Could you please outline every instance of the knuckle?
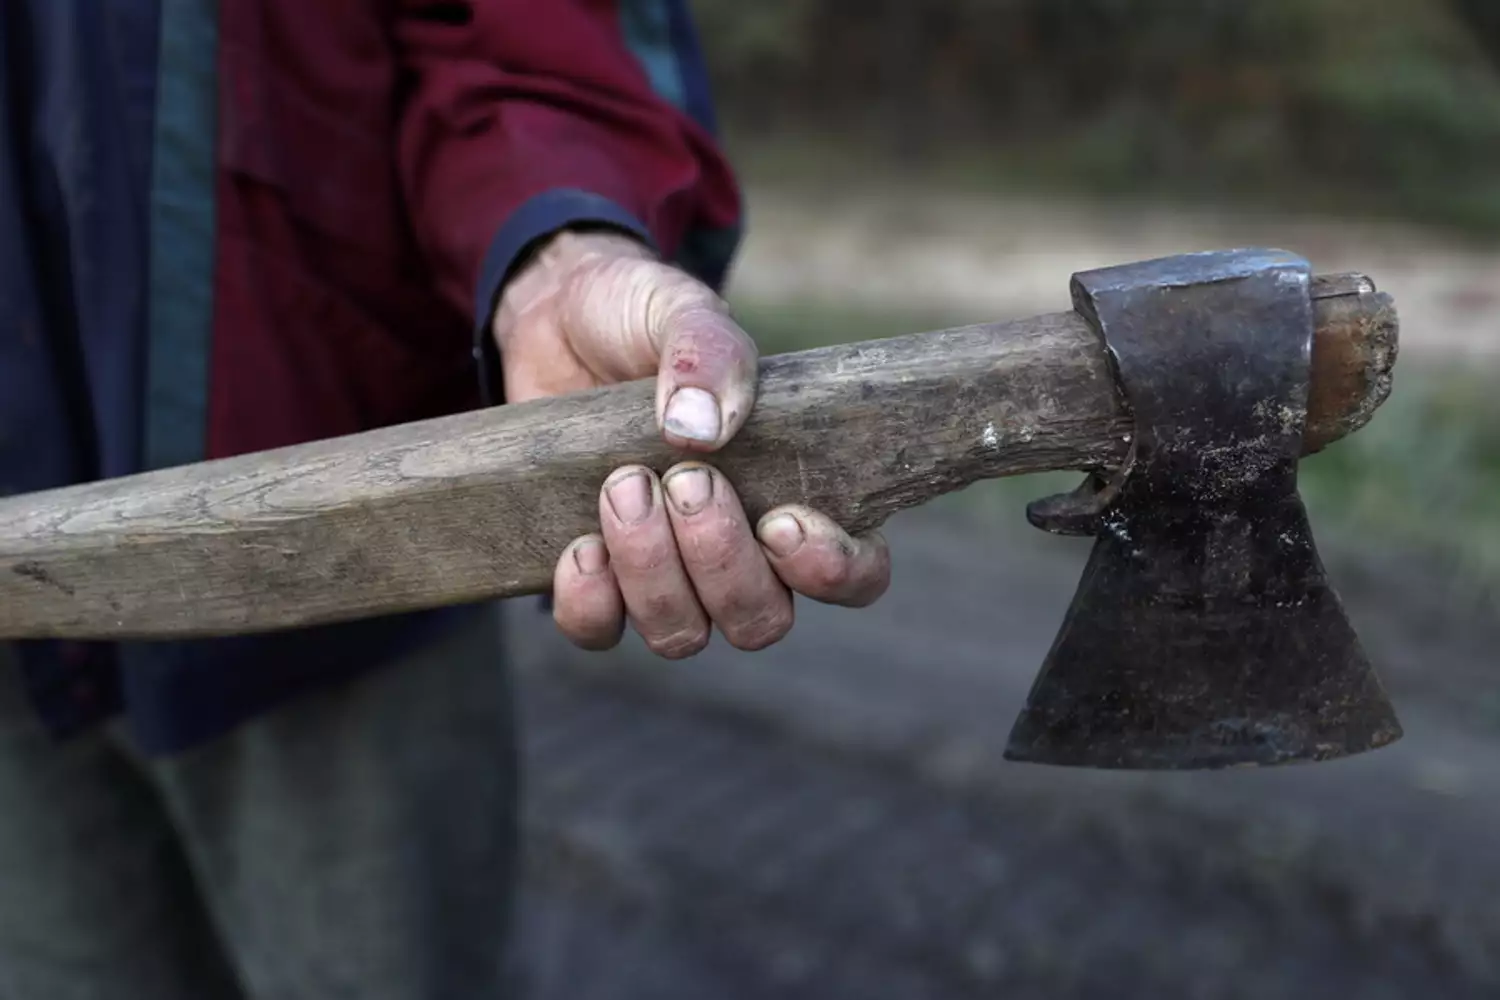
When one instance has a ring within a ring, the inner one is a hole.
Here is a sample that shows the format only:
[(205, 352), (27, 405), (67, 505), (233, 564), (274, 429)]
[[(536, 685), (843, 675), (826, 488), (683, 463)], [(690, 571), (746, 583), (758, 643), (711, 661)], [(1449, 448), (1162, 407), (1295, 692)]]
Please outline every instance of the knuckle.
[(711, 512), (700, 524), (695, 525), (682, 542), (680, 550), (684, 562), (692, 567), (695, 575), (708, 580), (718, 579), (732, 573), (743, 564), (746, 555), (752, 552), (754, 540), (741, 522), (717, 512)]
[(664, 321), (679, 321), (692, 314), (702, 312), (719, 314), (727, 312), (727, 304), (713, 289), (681, 269), (660, 263), (654, 263), (650, 275), (651, 281), (653, 318)]
[(853, 579), (853, 560), (841, 554), (822, 554), (822, 557), (812, 560), (805, 575), (810, 588), (821, 594), (835, 594), (842, 593), (849, 588)]
[(613, 648), (618, 644), (621, 630), (612, 628), (608, 629), (600, 628), (592, 631), (567, 632), (563, 633), (575, 647), (592, 652), (602, 652)]
[(745, 369), (755, 361), (756, 355), (752, 342), (733, 324), (708, 307), (682, 308), (671, 318), (678, 331), (668, 342), (665, 360), (672, 370), (682, 375), (690, 375), (700, 372), (729, 376), (745, 374)]
[(641, 600), (640, 617), (647, 628), (656, 631), (661, 631), (660, 623), (669, 623), (686, 619), (684, 608), (686, 601), (678, 595), (662, 592), (648, 595)]
[(842, 603), (849, 607), (863, 608), (874, 604), (883, 597), (888, 589), (889, 580), (887, 576), (876, 575), (860, 578), (855, 586), (848, 591)]
[(563, 297), (567, 307), (569, 324), (592, 330), (615, 330), (623, 318), (649, 317), (657, 291), (659, 265), (651, 261), (630, 256), (597, 255), (587, 258), (570, 272), (563, 285)]
[(688, 658), (702, 652), (708, 644), (710, 637), (709, 628), (699, 625), (695, 625), (667, 633), (645, 638), (646, 645), (653, 653), (665, 659), (676, 660)]
[(743, 623), (724, 629), (726, 638), (735, 649), (752, 652), (767, 648), (785, 638), (793, 626), (793, 616), (788, 602), (788, 606), (768, 611)]
[(619, 640), (621, 631), (620, 624), (608, 616), (579, 614), (573, 611), (559, 608), (554, 611), (554, 622), (559, 632), (573, 645), (588, 650), (601, 650), (613, 647)]
[(655, 531), (644, 531), (624, 539), (611, 550), (611, 559), (625, 569), (636, 573), (649, 574), (671, 564), (677, 557), (678, 551), (674, 539)]

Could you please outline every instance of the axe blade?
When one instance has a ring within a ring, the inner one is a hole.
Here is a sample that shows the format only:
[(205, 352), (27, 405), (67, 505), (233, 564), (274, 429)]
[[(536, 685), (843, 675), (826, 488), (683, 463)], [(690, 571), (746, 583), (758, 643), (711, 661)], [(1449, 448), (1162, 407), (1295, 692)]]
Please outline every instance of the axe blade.
[(1094, 473), (1079, 491), (1034, 503), (1027, 513), (1035, 525), (1061, 534), (1095, 534), (1096, 542), (1071, 606), (1011, 735), (1006, 757), (1018, 761), (1099, 768), (1202, 769), (1331, 759), (1388, 745), (1402, 735), (1399, 723), (1320, 560), (1295, 481), (1306, 412), (1313, 324), (1307, 262), (1280, 251), (1251, 250), (1187, 255), (1074, 275), (1074, 303), (1103, 340), (1135, 423), (1131, 453), (1111, 476)]
[[(1401, 737), (1400, 724), (1316, 554), (1301, 503), (1293, 496), (1278, 509), (1228, 528), (1167, 518), (1100, 534), (1064, 622), (1009, 740), (1008, 760), (1097, 768), (1180, 770), (1327, 760), (1382, 747)], [(1212, 539), (1206, 549), (1181, 546), (1183, 538)]]

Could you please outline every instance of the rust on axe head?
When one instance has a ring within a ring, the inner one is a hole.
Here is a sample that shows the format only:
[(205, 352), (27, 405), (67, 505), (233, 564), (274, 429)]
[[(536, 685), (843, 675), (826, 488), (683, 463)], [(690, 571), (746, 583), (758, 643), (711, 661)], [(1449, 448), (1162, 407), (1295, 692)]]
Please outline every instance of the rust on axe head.
[(1314, 326), (1307, 261), (1278, 250), (1247, 250), (1184, 255), (1077, 274), (1071, 283), (1075, 307), (1101, 337), (1135, 424), (1131, 451), (1120, 469), (1091, 475), (1076, 492), (1032, 503), (1028, 518), (1046, 531), (1096, 536), (1080, 586), (1010, 738), (1006, 756), (1013, 760), (1100, 768), (1191, 769), (1325, 760), (1377, 748), (1400, 738), (1401, 728), (1319, 559), (1296, 483), (1306, 413)]

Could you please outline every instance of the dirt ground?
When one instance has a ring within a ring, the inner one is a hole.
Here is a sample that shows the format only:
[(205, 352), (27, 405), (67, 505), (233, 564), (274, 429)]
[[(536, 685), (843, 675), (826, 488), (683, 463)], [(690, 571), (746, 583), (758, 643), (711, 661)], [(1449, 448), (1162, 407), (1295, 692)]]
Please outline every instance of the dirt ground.
[[(528, 770), (527, 887), (520, 938), (523, 972), (535, 1000), (1051, 998), (1459, 998), (1500, 996), (1500, 626), (1421, 599), (1432, 583), (1401, 565), (1379, 568), (1325, 544), (1328, 564), (1401, 715), (1406, 738), (1379, 752), (1312, 767), (1208, 774), (1122, 774), (1020, 766), (1000, 759), (1005, 738), (1075, 586), (1088, 545), (1031, 531), (1020, 515), (976, 520), (969, 507), (942, 501), (893, 519), (894, 588), (877, 608), (854, 612), (801, 603), (795, 634), (768, 652), (741, 655), (720, 642), (687, 664), (657, 662), (633, 639), (604, 657), (570, 651), (531, 601), (513, 605)], [(981, 318), (1066, 308), (1066, 276), (1078, 268), (1188, 249), (1270, 242), (1307, 253), (1320, 270), (1365, 269), (1399, 298), (1405, 350), (1485, 364), (1500, 362), (1484, 307), (1500, 289), (1500, 259), (1392, 230), (1175, 219), (1003, 204), (893, 209), (864, 197), (752, 200), (752, 237), (735, 280), (736, 295), (924, 305)], [(814, 213), (827, 242), (807, 236)]]
[(889, 527), (898, 566), (892, 591), (878, 608), (858, 613), (802, 604), (796, 633), (777, 648), (752, 656), (717, 645), (689, 664), (659, 664), (634, 643), (605, 658), (575, 654), (557, 641), (533, 604), (516, 606), (528, 746), (530, 885), (526, 946), (541, 997), (950, 998), (983, 997), (1476, 997), (1500, 995), (1500, 741), (1494, 730), (1465, 722), (1427, 675), (1459, 667), (1492, 668), (1494, 638), (1481, 623), (1438, 622), (1400, 615), (1377, 586), (1344, 588), (1351, 613), (1397, 702), (1407, 736), (1392, 748), (1335, 763), (1255, 773), (1116, 774), (1019, 766), (1001, 760), (1002, 745), (1074, 587), (1083, 553), (1072, 541), (971, 526), (960, 515), (932, 509), (899, 516)]

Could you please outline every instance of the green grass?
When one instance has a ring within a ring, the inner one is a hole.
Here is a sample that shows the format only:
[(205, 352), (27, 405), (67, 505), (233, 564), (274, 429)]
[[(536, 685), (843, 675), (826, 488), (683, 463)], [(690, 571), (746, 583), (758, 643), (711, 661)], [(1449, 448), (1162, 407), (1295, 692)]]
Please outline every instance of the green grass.
[[(1457, 599), (1500, 611), (1500, 394), (1494, 390), (1493, 375), (1471, 369), (1433, 370), (1398, 365), (1394, 393), (1365, 428), (1306, 460), (1300, 466), (1301, 488), (1320, 538), (1330, 544), (1409, 555), (1447, 578)], [(921, 313), (866, 312), (815, 305), (771, 307), (737, 302), (734, 310), (767, 355), (838, 343), (879, 338), (952, 325), (953, 318)], [(1076, 484), (1075, 473), (1056, 473), (981, 484), (947, 500), (981, 517), (1017, 517), (1023, 500)]]

